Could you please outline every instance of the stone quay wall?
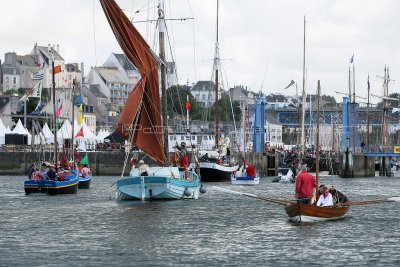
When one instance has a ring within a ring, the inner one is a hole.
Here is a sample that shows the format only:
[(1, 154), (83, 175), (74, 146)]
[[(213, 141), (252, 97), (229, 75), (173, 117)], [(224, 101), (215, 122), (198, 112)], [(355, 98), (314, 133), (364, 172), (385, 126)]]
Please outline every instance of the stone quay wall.
[[(103, 176), (114, 175), (121, 176), (122, 171), (126, 155), (123, 150), (115, 150), (111, 151), (87, 152), (89, 158), (90, 166), (92, 173), (97, 176), (101, 175)], [(24, 175), (29, 167), (32, 163), (39, 164), (39, 156), (38, 152), (24, 151), (18, 151), (8, 152), (2, 151), (0, 154), (0, 175)], [(254, 165), (257, 172), (263, 176), (271, 176), (276, 175), (279, 164), (280, 155), (276, 153), (267, 154), (263, 153), (246, 153), (246, 162)], [(155, 162), (148, 157), (146, 157), (144, 153), (139, 153), (138, 159), (144, 159), (147, 164), (154, 166)], [(130, 154), (127, 161), (127, 165), (124, 172), (124, 176), (129, 174), (130, 169), (129, 162), (133, 154)], [(41, 160), (50, 161), (48, 152), (45, 158), (41, 158)], [(242, 157), (235, 156), (237, 160)], [(244, 163), (240, 160), (239, 165)]]

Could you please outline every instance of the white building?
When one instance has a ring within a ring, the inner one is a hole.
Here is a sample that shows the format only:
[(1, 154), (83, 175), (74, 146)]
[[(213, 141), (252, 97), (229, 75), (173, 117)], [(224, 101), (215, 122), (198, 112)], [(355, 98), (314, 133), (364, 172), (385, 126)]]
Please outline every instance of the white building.
[[(214, 82), (212, 81), (199, 81), (192, 87), (191, 92), (192, 96), (200, 103), (201, 103), (203, 107), (207, 108), (212, 106), (214, 104), (215, 100), (215, 91), (216, 87)], [(219, 99), (221, 96), (221, 91), (223, 90), (219, 90)]]

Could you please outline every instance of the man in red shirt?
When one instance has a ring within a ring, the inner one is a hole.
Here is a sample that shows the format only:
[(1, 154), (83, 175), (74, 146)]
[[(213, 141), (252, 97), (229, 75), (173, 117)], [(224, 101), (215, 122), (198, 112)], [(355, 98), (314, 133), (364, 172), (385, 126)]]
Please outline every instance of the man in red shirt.
[(315, 178), (309, 173), (307, 171), (307, 167), (306, 165), (302, 165), (300, 169), (301, 169), (301, 173), (297, 176), (296, 180), (296, 184), (295, 191), (297, 200), (306, 204), (311, 204), (311, 198), (313, 194), (313, 189), (317, 186)]
[(255, 170), (253, 165), (249, 164), (248, 165), (246, 168), (246, 172), (247, 176), (251, 177), (255, 177)]

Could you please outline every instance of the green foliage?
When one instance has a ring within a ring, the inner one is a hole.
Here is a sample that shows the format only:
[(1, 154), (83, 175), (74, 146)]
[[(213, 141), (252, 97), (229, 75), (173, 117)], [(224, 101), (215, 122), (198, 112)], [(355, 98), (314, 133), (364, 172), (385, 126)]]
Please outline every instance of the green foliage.
[(325, 103), (323, 107), (336, 107), (337, 105), (336, 99), (332, 96), (326, 95), (322, 95), (321, 99), (323, 103)]
[[(188, 91), (186, 86), (178, 85), (176, 86), (172, 86), (167, 89), (167, 111), (169, 118), (173, 118), (177, 115), (186, 116), (186, 105), (185, 107)], [(203, 118), (202, 109), (200, 104), (196, 100), (189, 92), (189, 99), (191, 106), (189, 113), (190, 118), (193, 120), (199, 120)]]
[(6, 95), (18, 94), (18, 91), (15, 89), (10, 89), (5, 92), (3, 93)]
[[(222, 95), (218, 102), (218, 109), (219, 121), (224, 123), (228, 122), (232, 122), (233, 120), (232, 110), (233, 108), (233, 112), (235, 119), (235, 121), (240, 121), (241, 119), (241, 112), (240, 103), (237, 101), (232, 102), (232, 108), (231, 110), (231, 106), (229, 97), (226, 93), (226, 95)], [(215, 119), (216, 112), (214, 112), (215, 108), (215, 103), (214, 103), (211, 109), (210, 116), (210, 120), (214, 121)]]

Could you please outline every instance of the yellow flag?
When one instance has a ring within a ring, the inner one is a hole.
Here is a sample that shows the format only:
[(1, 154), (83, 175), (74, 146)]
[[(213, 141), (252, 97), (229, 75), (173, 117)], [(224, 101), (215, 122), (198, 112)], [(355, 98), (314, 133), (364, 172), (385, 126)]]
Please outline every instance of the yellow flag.
[(78, 124), (81, 125), (83, 120), (83, 116), (82, 105), (79, 106), (79, 111), (80, 113), (78, 119)]

